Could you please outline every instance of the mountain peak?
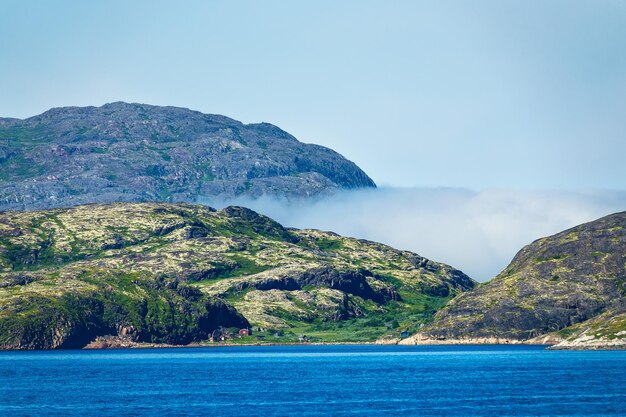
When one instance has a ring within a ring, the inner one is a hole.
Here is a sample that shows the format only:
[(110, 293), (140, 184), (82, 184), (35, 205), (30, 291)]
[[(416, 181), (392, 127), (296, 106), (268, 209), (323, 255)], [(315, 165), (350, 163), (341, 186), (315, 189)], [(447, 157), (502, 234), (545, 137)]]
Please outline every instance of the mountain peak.
[(303, 143), (271, 123), (245, 124), (225, 116), (203, 113), (180, 107), (167, 107), (136, 103), (114, 102), (98, 107), (58, 107), (24, 120), (8, 119), (0, 120), (0, 210), (60, 207), (86, 203), (103, 203), (117, 201), (180, 201), (193, 202), (205, 197), (225, 199), (243, 195), (253, 197), (272, 195), (285, 198), (314, 196), (343, 188), (375, 187), (374, 182), (352, 162), (328, 148)]

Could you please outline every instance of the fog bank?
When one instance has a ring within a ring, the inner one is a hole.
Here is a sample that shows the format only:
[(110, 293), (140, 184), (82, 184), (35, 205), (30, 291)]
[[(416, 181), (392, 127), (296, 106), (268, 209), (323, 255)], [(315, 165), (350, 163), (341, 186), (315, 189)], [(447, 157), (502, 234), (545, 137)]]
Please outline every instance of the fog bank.
[(266, 197), (258, 199), (243, 198), (225, 201), (204, 198), (199, 202), (219, 208), (232, 204), (249, 207), (276, 220), (285, 226), (329, 230), (344, 235), (378, 241), (400, 249), (407, 249), (433, 260), (447, 263), (462, 270), (476, 280), (485, 281), (493, 277), (505, 267), (520, 248), (536, 239), (615, 212), (626, 210), (626, 191), (518, 191), (499, 189), (491, 189), (478, 192), (466, 189), (434, 188), (383, 188), (371, 190), (343, 191), (327, 197), (311, 200), (288, 201)]

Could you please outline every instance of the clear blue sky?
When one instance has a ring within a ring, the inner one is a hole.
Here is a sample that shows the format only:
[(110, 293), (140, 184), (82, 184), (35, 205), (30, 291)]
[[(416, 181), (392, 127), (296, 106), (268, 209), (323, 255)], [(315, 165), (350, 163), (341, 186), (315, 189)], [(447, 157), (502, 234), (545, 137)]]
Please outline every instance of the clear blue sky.
[(98, 105), (117, 100), (188, 107), (205, 112), (223, 114), (247, 122), (266, 121), (278, 125), (303, 141), (327, 145), (353, 160), (381, 185), (535, 189), (626, 188), (626, 1), (612, 0), (566, 1), (272, 1), (56, 1), (0, 0), (0, 116), (28, 117), (59, 105)]

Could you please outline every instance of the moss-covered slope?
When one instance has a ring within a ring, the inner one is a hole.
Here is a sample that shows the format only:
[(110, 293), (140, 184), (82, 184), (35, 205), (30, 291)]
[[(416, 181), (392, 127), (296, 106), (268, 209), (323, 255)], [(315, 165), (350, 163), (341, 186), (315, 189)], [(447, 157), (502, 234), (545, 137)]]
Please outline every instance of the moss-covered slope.
[(328, 232), (286, 229), (270, 219), (245, 208), (231, 207), (219, 211), (199, 205), (143, 203), (120, 203), (109, 205), (90, 205), (34, 212), (0, 212), (0, 348), (42, 349), (64, 347), (80, 347), (99, 336), (113, 335), (141, 342), (182, 344), (206, 340), (219, 327), (251, 327), (263, 330), (248, 339), (263, 335), (267, 341), (295, 341), (306, 333), (311, 340), (330, 341), (371, 340), (405, 330), (412, 331), (430, 320), (435, 311), (457, 294), (473, 287), (474, 282), (458, 270), (381, 244), (343, 237)]
[[(625, 258), (626, 252), (626, 211), (593, 221), (536, 241), (522, 249), (507, 268), (491, 281), (479, 286), (473, 291), (456, 298), (437, 314), (434, 322), (420, 331), (420, 338), (455, 339), (501, 338), (515, 340), (526, 340), (552, 332), (568, 329), (577, 334), (586, 328), (585, 324), (602, 327), (602, 313), (616, 317), (625, 310), (626, 280)], [(609, 326), (605, 329), (617, 329), (615, 333), (625, 329)], [(595, 317), (599, 317), (596, 322), (586, 322)], [(575, 328), (569, 327), (583, 322)]]

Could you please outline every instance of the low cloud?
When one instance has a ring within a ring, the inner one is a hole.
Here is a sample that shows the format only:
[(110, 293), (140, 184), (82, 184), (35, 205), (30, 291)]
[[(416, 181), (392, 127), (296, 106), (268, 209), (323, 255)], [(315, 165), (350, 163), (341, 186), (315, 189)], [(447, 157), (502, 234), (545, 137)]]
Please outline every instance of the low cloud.
[(462, 270), (478, 281), (485, 281), (493, 277), (505, 267), (520, 248), (536, 239), (615, 212), (626, 210), (626, 191), (596, 191), (560, 192), (548, 191), (519, 191), (494, 189), (477, 192), (465, 189), (433, 188), (383, 188), (373, 190), (344, 191), (321, 199), (289, 201), (266, 197), (255, 199), (242, 198), (226, 201), (202, 199), (202, 203), (218, 208), (231, 204), (249, 207), (276, 220), (285, 226), (329, 230), (345, 235), (382, 242), (396, 248), (409, 250), (436, 261), (444, 262)]

